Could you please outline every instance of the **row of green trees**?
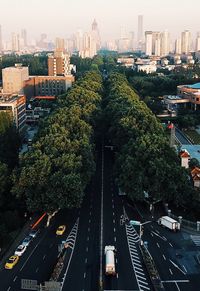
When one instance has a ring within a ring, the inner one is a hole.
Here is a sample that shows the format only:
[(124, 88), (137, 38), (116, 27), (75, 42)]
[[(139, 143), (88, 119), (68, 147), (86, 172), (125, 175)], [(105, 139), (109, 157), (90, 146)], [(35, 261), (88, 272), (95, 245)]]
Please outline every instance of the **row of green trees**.
[(67, 208), (79, 207), (83, 197), (85, 188), (88, 183), (95, 168), (95, 164), (93, 156), (93, 127), (98, 116), (100, 107), (102, 88), (102, 80), (100, 74), (96, 71), (92, 71), (87, 73), (77, 81), (71, 90), (58, 98), (57, 108), (43, 123), (30, 151), (25, 154), (21, 157), (19, 167), (14, 174), (14, 186), (12, 191), (19, 198), (26, 201), (27, 206), (30, 211), (46, 211), (49, 215), (49, 217), (60, 209)]
[(114, 145), (116, 149), (116, 163), (115, 168), (119, 187), (128, 194), (132, 200), (144, 200), (144, 191), (148, 193), (152, 200), (174, 201), (177, 205), (186, 204), (191, 198), (194, 192), (192, 187), (189, 181), (187, 172), (179, 166), (180, 162), (174, 150), (169, 147), (169, 142), (165, 135), (164, 131), (161, 125), (143, 101), (140, 101), (138, 96), (132, 89), (123, 75), (116, 73), (111, 73), (107, 82), (107, 95), (105, 112), (105, 116), (108, 123), (108, 137)]
[(15, 127), (13, 124), (13, 120), (9, 114), (4, 112), (0, 112), (0, 247), (10, 239), (8, 234), (16, 230), (16, 228), (20, 226), (21, 220), (19, 214), (20, 204), (16, 200), (11, 194), (10, 191), (12, 187), (12, 174), (13, 168), (18, 165), (18, 154), (20, 143), (20, 139)]

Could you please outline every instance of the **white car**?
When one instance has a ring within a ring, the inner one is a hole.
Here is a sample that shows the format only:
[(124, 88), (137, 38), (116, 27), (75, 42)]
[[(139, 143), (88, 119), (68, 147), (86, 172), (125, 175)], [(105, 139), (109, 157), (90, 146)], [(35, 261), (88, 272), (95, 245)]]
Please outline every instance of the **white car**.
[(15, 252), (15, 255), (20, 256), (25, 252), (27, 247), (24, 245), (19, 245)]

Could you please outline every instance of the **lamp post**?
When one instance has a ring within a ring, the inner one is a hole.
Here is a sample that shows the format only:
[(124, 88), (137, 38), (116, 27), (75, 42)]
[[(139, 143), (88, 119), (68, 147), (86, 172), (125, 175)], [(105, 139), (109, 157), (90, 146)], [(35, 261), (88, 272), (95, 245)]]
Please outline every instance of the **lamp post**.
[(139, 221), (130, 220), (129, 222), (131, 225), (138, 226), (140, 227), (139, 231), (139, 235), (140, 243), (141, 245), (143, 243), (141, 238), (142, 238), (143, 231), (142, 230), (142, 226), (146, 224), (153, 222), (151, 221), (147, 221), (143, 223), (142, 223)]

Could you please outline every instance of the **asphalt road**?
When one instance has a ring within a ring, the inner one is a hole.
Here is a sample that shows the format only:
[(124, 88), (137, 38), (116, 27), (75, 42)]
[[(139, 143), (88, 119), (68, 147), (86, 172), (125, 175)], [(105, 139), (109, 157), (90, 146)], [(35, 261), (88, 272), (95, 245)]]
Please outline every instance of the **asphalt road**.
[(182, 230), (179, 232), (175, 233), (158, 225), (154, 216), (153, 220), (148, 209), (150, 207), (141, 207), (141, 205), (134, 205), (136, 206), (127, 205), (126, 209), (131, 219), (140, 220), (141, 222), (152, 221), (144, 226), (144, 233), (141, 239), (146, 242), (148, 246), (148, 249), (155, 262), (166, 291), (176, 290), (177, 291), (182, 291), (199, 290), (200, 278), (199, 280), (200, 270), (199, 265), (195, 259), (195, 255), (199, 252), (199, 247), (195, 246), (191, 239), (191, 235)]
[[(74, 222), (76, 216), (76, 210), (71, 211), (61, 211), (52, 221), (50, 227), (46, 228), (42, 228), (38, 236), (35, 238), (33, 240), (27, 248), (26, 252), (21, 256), (19, 261), (15, 267), (11, 270), (4, 269), (0, 271), (0, 291), (16, 291), (21, 290), (21, 279), (26, 279), (37, 280), (39, 284), (49, 279), (52, 271), (57, 260), (58, 250), (58, 246), (61, 242), (68, 234)], [(55, 233), (57, 228), (60, 224), (66, 224), (67, 228), (66, 233), (61, 237), (57, 237)]]
[[(147, 271), (142, 260), (138, 245), (140, 240), (138, 226), (134, 227), (127, 222), (132, 219), (143, 222), (151, 221), (145, 225), (142, 240), (147, 242), (148, 249), (155, 262), (166, 291), (182, 291), (199, 290), (200, 276), (199, 266), (194, 258), (199, 248), (191, 240), (191, 236), (183, 231), (177, 233), (173, 233), (159, 226), (151, 215), (148, 207), (128, 203), (126, 197), (118, 195), (118, 189), (113, 178), (113, 170), (112, 151), (105, 147), (103, 160), (100, 152), (98, 153), (96, 173), (86, 191), (86, 195), (80, 210), (64, 210), (55, 215), (49, 228), (42, 228), (40, 233), (31, 243), (17, 265), (11, 270), (0, 270), (0, 291), (20, 291), (21, 279), (28, 279), (37, 280), (38, 284), (48, 280), (57, 261), (58, 251), (58, 246), (63, 240), (67, 240), (70, 245), (59, 281), (63, 282), (62, 291), (92, 291), (99, 290), (100, 285), (105, 290), (119, 290), (128, 291), (139, 290), (144, 291), (153, 290)], [(104, 249), (106, 245), (113, 245), (117, 249), (116, 256), (116, 276), (105, 276), (105, 260)], [(57, 237), (55, 233), (58, 226), (66, 223), (67, 229), (63, 237)]]

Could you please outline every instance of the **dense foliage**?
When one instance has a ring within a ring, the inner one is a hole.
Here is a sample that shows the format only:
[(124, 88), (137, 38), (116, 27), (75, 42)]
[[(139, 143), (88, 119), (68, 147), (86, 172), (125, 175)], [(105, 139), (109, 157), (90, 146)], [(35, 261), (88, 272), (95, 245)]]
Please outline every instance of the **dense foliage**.
[(11, 181), (11, 176), (13, 168), (18, 165), (18, 154), (20, 143), (20, 139), (17, 131), (9, 114), (4, 112), (0, 112), (0, 248), (7, 240), (7, 234), (11, 231), (15, 230), (19, 225), (20, 221), (19, 216), (19, 210), (20, 206), (10, 192), (12, 186)]
[(116, 149), (116, 173), (119, 186), (125, 191), (132, 200), (144, 200), (144, 191), (148, 192), (151, 199), (156, 200), (174, 201), (178, 205), (185, 203), (191, 198), (193, 190), (188, 180), (187, 172), (179, 166), (179, 161), (177, 155), (174, 150), (169, 147), (169, 143), (165, 135), (161, 125), (144, 102), (140, 101), (138, 96), (130, 87), (125, 77), (115, 73), (110, 75), (107, 84), (108, 93), (107, 102), (105, 113), (108, 124), (108, 137)]
[(19, 169), (15, 173), (14, 178), (15, 184), (12, 191), (21, 199), (25, 199), (29, 210), (34, 211), (39, 210), (43, 210), (51, 213), (59, 209), (68, 208), (79, 207), (83, 198), (84, 190), (90, 179), (95, 167), (93, 152), (92, 136), (93, 134), (92, 127), (98, 114), (101, 98), (100, 94), (102, 90), (102, 82), (100, 74), (95, 71), (87, 73), (77, 81), (73, 88), (66, 94), (62, 95), (58, 100), (58, 107), (43, 123), (36, 139), (32, 146), (32, 150), (21, 157)]

